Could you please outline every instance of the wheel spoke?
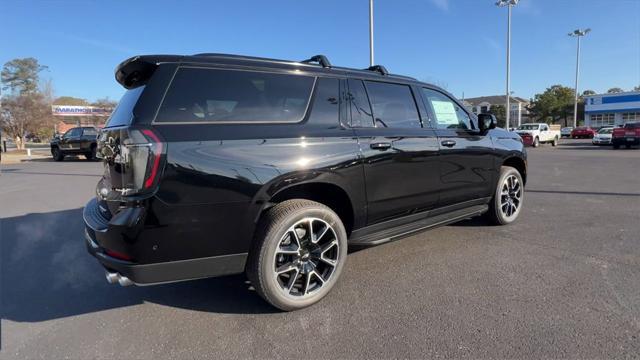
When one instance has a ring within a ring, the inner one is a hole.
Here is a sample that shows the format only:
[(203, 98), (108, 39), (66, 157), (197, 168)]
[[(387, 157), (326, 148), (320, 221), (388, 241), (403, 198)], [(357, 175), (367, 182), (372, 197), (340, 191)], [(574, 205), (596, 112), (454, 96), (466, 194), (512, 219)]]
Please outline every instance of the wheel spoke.
[(337, 261), (332, 259), (327, 258), (324, 254), (321, 254), (320, 258), (319, 259), (325, 263), (333, 267), (335, 267), (337, 263)]
[(308, 226), (309, 238), (312, 243), (316, 243), (317, 241), (313, 228), (313, 219), (311, 218), (309, 218), (308, 222)]
[(323, 255), (329, 250), (333, 247), (338, 245), (337, 240), (334, 239), (334, 240), (329, 243), (325, 245), (320, 248), (320, 254)]
[(294, 270), (297, 270), (297, 266), (290, 262), (291, 263), (287, 263), (281, 266), (276, 269), (276, 274), (280, 275), (285, 273), (290, 272)]
[(317, 236), (316, 241), (313, 243), (318, 243), (324, 236), (329, 230), (329, 226), (325, 226), (325, 227), (319, 236)]
[(304, 295), (306, 295), (309, 293), (309, 289), (311, 281), (311, 277), (313, 273), (311, 272), (310, 272), (306, 274), (305, 287), (304, 291)]
[(294, 275), (292, 276), (290, 276), (289, 280), (286, 286), (286, 290), (289, 295), (296, 281), (299, 274), (299, 271), (296, 267)]

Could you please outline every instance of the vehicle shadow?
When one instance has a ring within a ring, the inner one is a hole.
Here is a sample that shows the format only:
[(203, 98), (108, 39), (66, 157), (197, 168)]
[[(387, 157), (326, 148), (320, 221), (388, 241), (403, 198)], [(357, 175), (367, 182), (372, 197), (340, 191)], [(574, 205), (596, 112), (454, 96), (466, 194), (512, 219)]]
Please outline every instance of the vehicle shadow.
[(262, 300), (249, 286), (242, 275), (144, 287), (123, 287), (107, 284), (103, 270), (96, 260), (87, 253), (83, 237), (82, 209), (69, 210), (34, 214), (1, 219), (1, 288), (2, 318), (19, 322), (37, 322), (150, 302), (198, 311), (228, 313), (272, 313), (278, 311)]

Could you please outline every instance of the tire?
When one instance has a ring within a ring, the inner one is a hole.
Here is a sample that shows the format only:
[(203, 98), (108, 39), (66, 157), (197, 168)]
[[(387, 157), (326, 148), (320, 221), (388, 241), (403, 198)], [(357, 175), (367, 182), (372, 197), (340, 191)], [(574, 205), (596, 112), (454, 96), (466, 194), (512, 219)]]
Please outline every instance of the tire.
[(552, 142), (552, 146), (555, 147), (558, 145), (559, 140), (557, 136), (555, 137), (554, 138)]
[(625, 145), (626, 150), (627, 149), (629, 149), (633, 146), (629, 145)]
[(533, 147), (536, 148), (540, 146), (540, 142), (538, 137), (536, 137), (533, 142)]
[(61, 150), (57, 147), (53, 147), (51, 150), (51, 151), (54, 161), (63, 161), (64, 159), (64, 155)]
[(91, 145), (91, 151), (85, 154), (85, 156), (88, 161), (94, 161), (96, 158), (96, 146)]
[(618, 144), (613, 144), (613, 149), (619, 149), (620, 147), (620, 145)]
[[(286, 311), (297, 310), (311, 305), (321, 300), (330, 291), (337, 281), (345, 264), (347, 253), (347, 237), (345, 228), (337, 214), (323, 204), (307, 200), (297, 199), (282, 202), (267, 211), (260, 220), (247, 263), (246, 274), (259, 295), (274, 307)], [(278, 275), (277, 268), (282, 271)], [(310, 233), (309, 226), (313, 229)]]
[(515, 168), (507, 166), (502, 166), (500, 172), (499, 178), (494, 195), (491, 201), (487, 215), (488, 220), (492, 223), (498, 225), (507, 225), (513, 223), (518, 217), (524, 203), (524, 185), (521, 174)]

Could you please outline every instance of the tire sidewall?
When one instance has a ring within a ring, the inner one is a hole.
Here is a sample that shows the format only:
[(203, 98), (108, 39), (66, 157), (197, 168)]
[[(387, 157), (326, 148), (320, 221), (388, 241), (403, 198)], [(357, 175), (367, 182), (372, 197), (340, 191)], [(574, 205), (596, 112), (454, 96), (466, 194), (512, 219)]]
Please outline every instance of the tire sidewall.
[[(273, 305), (283, 310), (293, 310), (306, 307), (317, 302), (325, 296), (333, 287), (339, 278), (343, 269), (346, 260), (347, 252), (347, 236), (344, 226), (337, 215), (333, 211), (319, 204), (306, 206), (301, 209), (292, 212), (288, 215), (267, 233), (260, 251), (261, 265), (258, 270), (261, 281), (264, 287), (265, 295)], [(273, 273), (273, 269), (275, 254), (281, 238), (289, 228), (299, 221), (307, 217), (313, 217), (318, 218), (328, 223), (335, 231), (338, 242), (339, 252), (338, 263), (329, 281), (320, 289), (314, 294), (303, 300), (293, 299), (284, 294)]]
[[(501, 225), (505, 225), (510, 224), (517, 220), (525, 202), (525, 192), (524, 185), (522, 177), (518, 171), (514, 168), (506, 166), (503, 166), (501, 169), (500, 176), (495, 190), (493, 202), (493, 207), (495, 214), (495, 218), (497, 222)], [(509, 175), (515, 175), (518, 180), (520, 184), (522, 189), (522, 193), (519, 205), (515, 213), (511, 217), (507, 217), (501, 210), (501, 190), (505, 180)]]

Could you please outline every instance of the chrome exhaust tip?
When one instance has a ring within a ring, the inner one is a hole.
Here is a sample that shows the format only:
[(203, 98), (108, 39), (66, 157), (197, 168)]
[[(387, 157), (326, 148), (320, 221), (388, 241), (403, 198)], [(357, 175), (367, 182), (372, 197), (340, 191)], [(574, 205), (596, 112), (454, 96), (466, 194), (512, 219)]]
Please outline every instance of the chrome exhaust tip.
[(123, 286), (129, 286), (134, 284), (130, 279), (124, 276), (120, 276), (118, 280), (119, 285)]
[(117, 283), (119, 281), (120, 275), (117, 273), (106, 272), (105, 276), (108, 283), (113, 284)]
[(105, 276), (108, 283), (113, 284), (117, 283), (122, 286), (127, 286), (134, 285), (134, 282), (132, 281), (128, 278), (118, 273), (106, 272)]

